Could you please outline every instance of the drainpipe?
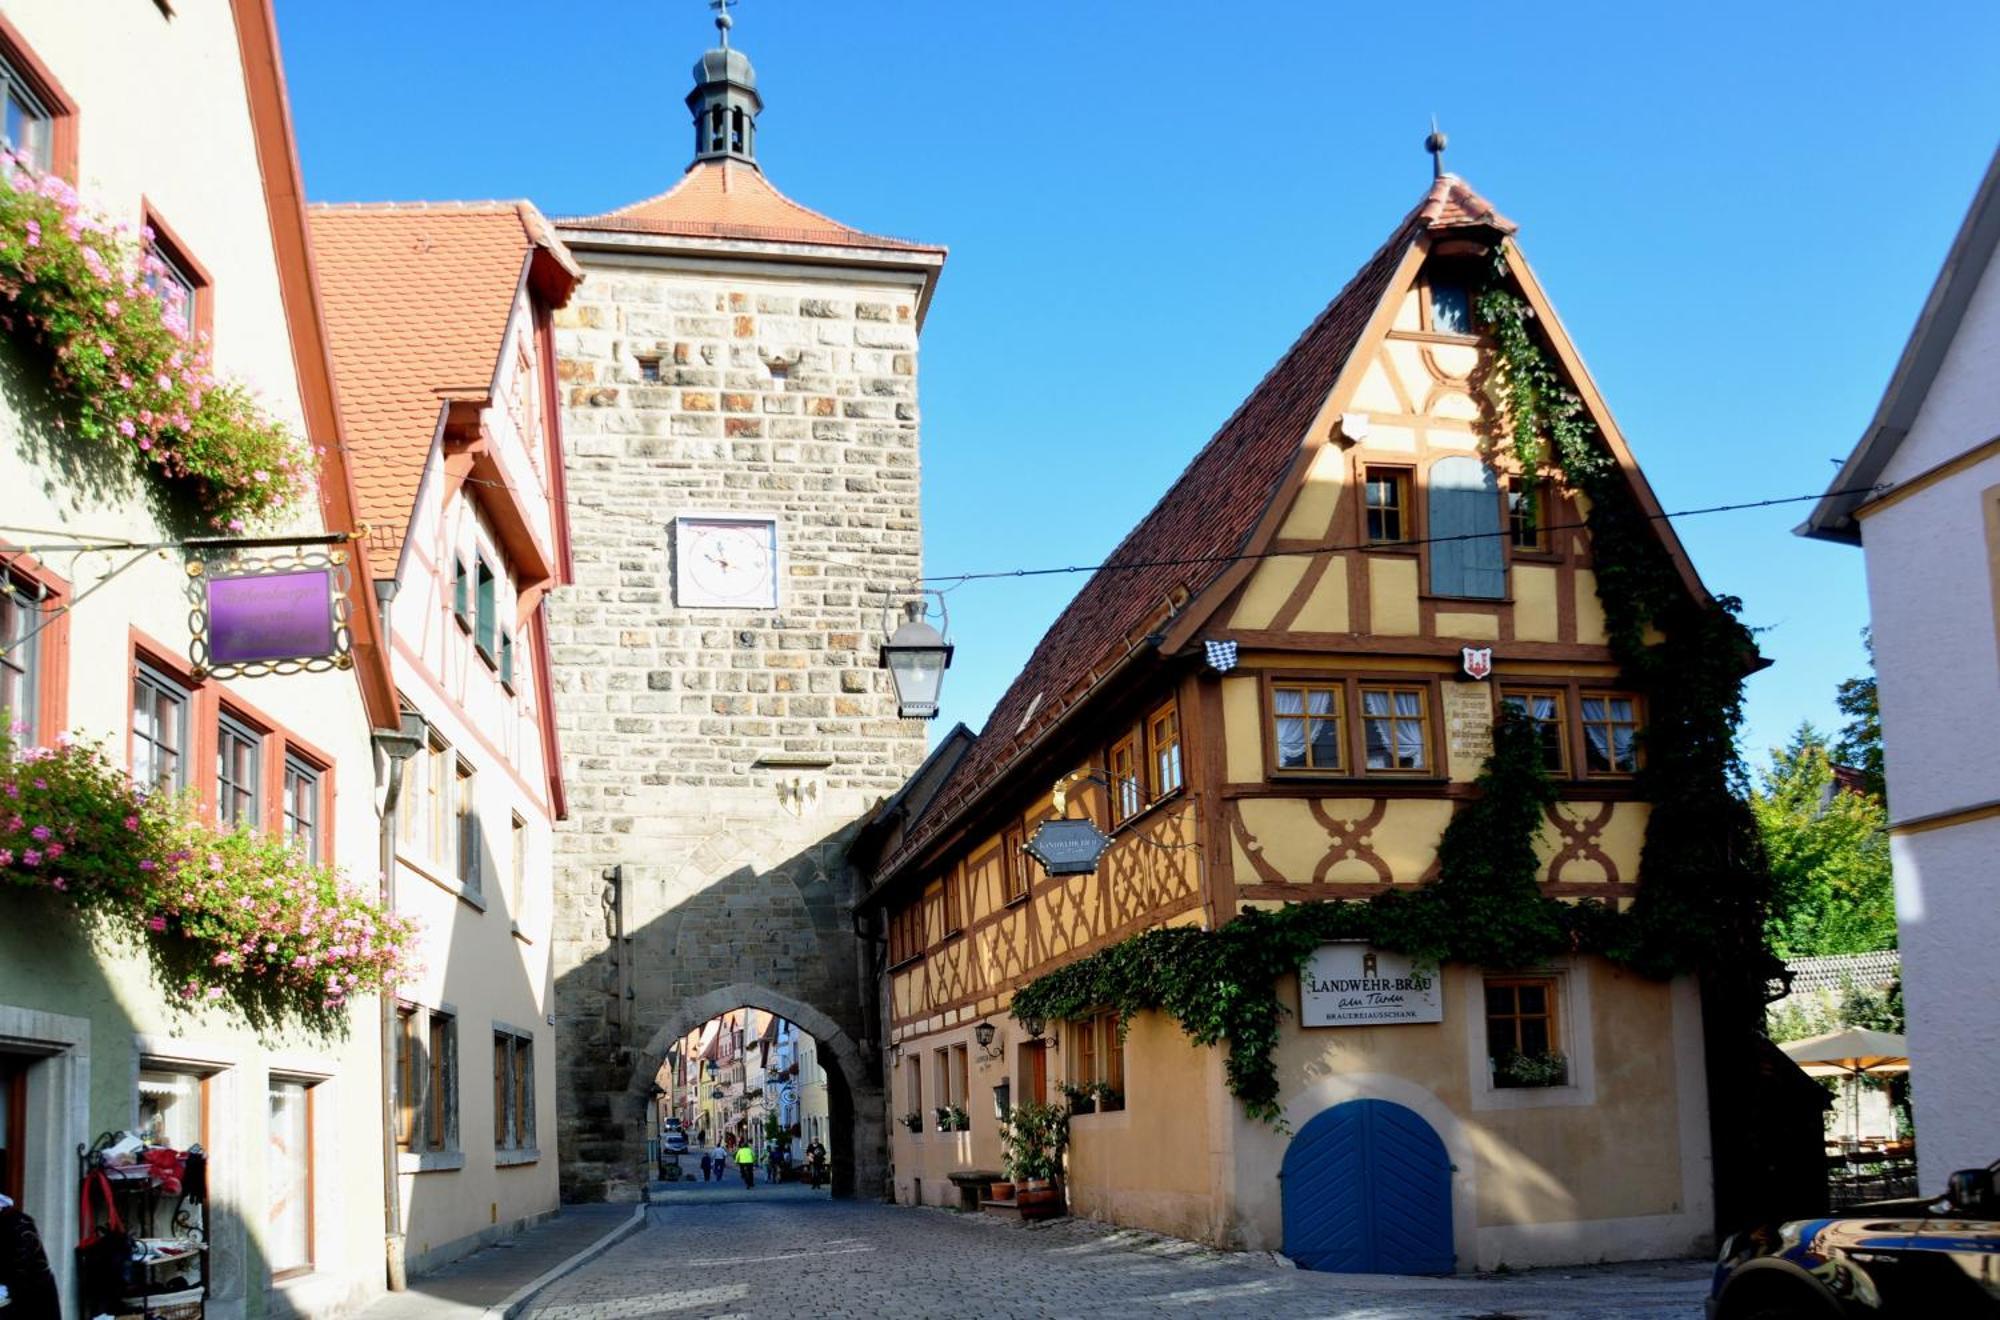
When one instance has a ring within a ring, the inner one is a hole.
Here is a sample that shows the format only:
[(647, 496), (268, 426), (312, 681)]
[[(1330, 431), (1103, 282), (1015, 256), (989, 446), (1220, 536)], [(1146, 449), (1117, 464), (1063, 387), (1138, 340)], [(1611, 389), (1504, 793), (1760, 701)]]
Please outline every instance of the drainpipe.
[[(380, 1102), (381, 1110), (386, 1287), (396, 1293), (407, 1288), (405, 1241), (401, 1226), (399, 1174), (395, 1136), (394, 1080), (396, 1011), (394, 993), (387, 988), (379, 996)], [(426, 746), (429, 726), (420, 713), (405, 710), (396, 730), (374, 729), (372, 744), (381, 756), (385, 774), (378, 846), (380, 897), (385, 912), (394, 914), (396, 901), (395, 843), (400, 793), (406, 762)], [(390, 606), (398, 587), (394, 579), (381, 579), (375, 583), (384, 649), (388, 648), (390, 636)]]

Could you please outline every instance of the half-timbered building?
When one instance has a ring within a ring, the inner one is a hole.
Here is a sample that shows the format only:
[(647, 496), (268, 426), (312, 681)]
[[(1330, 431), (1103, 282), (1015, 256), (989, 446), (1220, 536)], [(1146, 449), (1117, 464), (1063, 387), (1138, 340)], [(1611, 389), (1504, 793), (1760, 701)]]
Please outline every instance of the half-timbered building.
[[(1439, 839), (1487, 760), (1502, 702), (1530, 715), (1559, 795), (1538, 841), (1545, 892), (1628, 908), (1638, 891), (1648, 806), (1635, 789), (1647, 709), (1613, 656), (1582, 496), (1549, 470), (1523, 471), (1489, 424), (1493, 346), (1475, 318), (1478, 291), (1505, 243), (1507, 290), (1526, 303), (1644, 514), (1660, 508), (1499, 213), (1462, 181), (1445, 173), (1239, 407), (1055, 622), (944, 783), (898, 805), (868, 899), (887, 947), (882, 992), (894, 1194), (901, 1203), (958, 1203), (952, 1172), (1002, 1168), (998, 1115), (1025, 1101), (1075, 1096), (1065, 1182), (1073, 1211), (1234, 1247), (1294, 1250), (1310, 1224), (1354, 1223), (1352, 1268), (1470, 1267), (1683, 1254), (1710, 1232), (1709, 1125), (1699, 999), (1691, 979), (1649, 980), (1590, 955), (1507, 969), (1445, 964), (1434, 988), (1437, 1019), (1315, 1027), (1290, 983), (1276, 1053), (1282, 1122), (1251, 1119), (1225, 1086), (1224, 1050), (1197, 1046), (1163, 1013), (1025, 1025), (1007, 1014), (1012, 994), (1034, 978), (1153, 926), (1219, 926), (1248, 909), (1417, 888), (1437, 877)], [(1023, 848), (1042, 820), (1087, 814), (1112, 839), (1094, 874), (1051, 877)], [(1687, 592), (1704, 591), (1666, 520), (1651, 521)], [(1403, 1231), (1423, 1239), (1406, 1259), (1380, 1245)]]

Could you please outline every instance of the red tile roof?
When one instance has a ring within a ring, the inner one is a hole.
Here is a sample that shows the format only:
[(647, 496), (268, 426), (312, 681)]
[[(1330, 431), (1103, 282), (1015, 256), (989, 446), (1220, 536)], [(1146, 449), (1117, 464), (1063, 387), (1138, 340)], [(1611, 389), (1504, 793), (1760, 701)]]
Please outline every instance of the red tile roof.
[(564, 218), (558, 222), (566, 228), (668, 235), (727, 238), (940, 252), (945, 249), (906, 240), (866, 234), (803, 206), (779, 192), (754, 165), (725, 161), (697, 161), (674, 187), (658, 195), (597, 216)]
[(1199, 593), (1229, 567), (1226, 562), (1188, 564), (1188, 560), (1228, 556), (1243, 549), (1300, 451), (1306, 431), (1349, 360), (1409, 245), (1427, 231), (1469, 227), (1515, 228), (1460, 179), (1446, 174), (1310, 325), (1105, 562), (1147, 566), (1094, 573), (1040, 641), (1026, 666), (995, 707), (981, 734), (880, 874), (891, 876), (975, 802), (1024, 749), (1066, 716), (1100, 676), (1127, 652), (1130, 634), (1160, 618), (1168, 600)]
[(499, 364), (506, 326), (528, 265), (538, 250), (545, 251), (575, 280), (578, 269), (544, 217), (526, 201), (316, 206), (309, 212), (314, 256), (329, 332), (343, 428), (350, 451), (359, 513), (393, 562), (400, 550), (443, 405), (450, 399), (485, 400)]

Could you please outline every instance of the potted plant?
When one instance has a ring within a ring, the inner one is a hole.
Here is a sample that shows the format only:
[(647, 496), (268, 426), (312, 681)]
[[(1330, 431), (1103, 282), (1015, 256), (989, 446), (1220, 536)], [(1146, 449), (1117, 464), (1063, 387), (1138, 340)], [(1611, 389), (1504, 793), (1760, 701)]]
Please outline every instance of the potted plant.
[(1095, 1111), (1096, 1105), (1094, 1086), (1090, 1083), (1075, 1083), (1068, 1081), (1061, 1081), (1057, 1088), (1069, 1103), (1069, 1114), (1074, 1115), (1088, 1114)]
[(909, 1111), (900, 1116), (900, 1121), (911, 1134), (920, 1133), (923, 1129), (923, 1118), (921, 1113), (917, 1111)]
[(969, 1130), (969, 1115), (963, 1107), (956, 1105), (948, 1105), (939, 1112), (939, 1131), (962, 1132)]
[(1010, 1181), (996, 1181), (989, 1185), (989, 1198), (996, 1201), (1012, 1201), (1015, 1195), (1015, 1184)]
[(1529, 1088), (1563, 1086), (1568, 1084), (1566, 1057), (1558, 1051), (1540, 1054), (1513, 1053), (1495, 1060), (1493, 1066), (1493, 1084), (1499, 1088)]
[(1107, 1082), (1098, 1081), (1090, 1088), (1095, 1098), (1096, 1104), (1099, 1110), (1106, 1113), (1114, 1112), (1124, 1109), (1124, 1099), (1122, 1093)]
[(1002, 1143), (1008, 1175), (1017, 1186), (1016, 1199), (1025, 1218), (1043, 1217), (1062, 1213), (1062, 1193), (1057, 1185), (1068, 1140), (1069, 1111), (1059, 1106), (1026, 1102), (1013, 1108), (1002, 1125)]

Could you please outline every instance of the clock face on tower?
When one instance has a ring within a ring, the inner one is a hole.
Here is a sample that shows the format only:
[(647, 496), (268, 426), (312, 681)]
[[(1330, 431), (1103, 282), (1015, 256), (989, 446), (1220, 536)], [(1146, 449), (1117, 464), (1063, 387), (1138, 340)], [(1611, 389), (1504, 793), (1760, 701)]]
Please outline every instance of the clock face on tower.
[(750, 609), (774, 609), (777, 604), (777, 572), (776, 519), (758, 516), (693, 515), (676, 519), (676, 599), (680, 606)]

